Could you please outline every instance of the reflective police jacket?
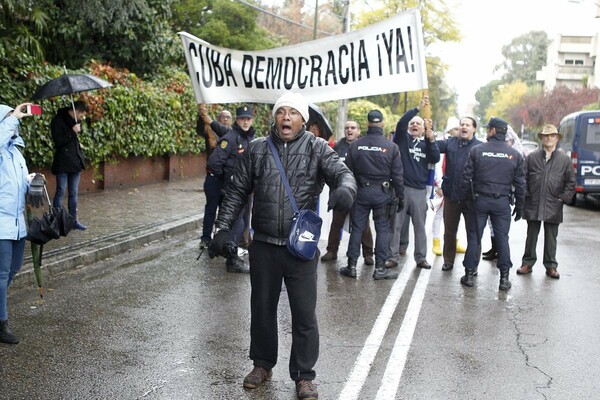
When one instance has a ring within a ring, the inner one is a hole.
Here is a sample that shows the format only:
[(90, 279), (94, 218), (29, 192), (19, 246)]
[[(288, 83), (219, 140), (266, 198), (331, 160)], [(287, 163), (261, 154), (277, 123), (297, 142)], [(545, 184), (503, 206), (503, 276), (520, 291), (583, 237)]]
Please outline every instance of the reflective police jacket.
[(359, 187), (368, 183), (377, 186), (381, 186), (383, 182), (387, 182), (391, 184), (395, 191), (397, 198), (404, 198), (403, 173), (403, 166), (399, 149), (395, 144), (383, 136), (383, 129), (379, 127), (369, 127), (366, 136), (360, 137), (350, 145), (345, 162), (348, 167), (354, 174), (356, 180)]
[[(231, 229), (247, 201), (249, 193), (253, 193), (252, 225), (254, 232), (253, 240), (262, 241), (277, 245), (286, 245), (294, 213), (277, 167), (266, 138), (258, 138), (250, 143), (248, 148), (236, 165), (232, 180), (221, 205), (215, 227), (222, 229)], [(294, 139), (288, 142), (281, 141), (273, 127), (270, 134), (277, 150), (296, 202), (299, 209), (315, 209), (325, 181), (332, 191), (341, 186), (347, 187), (354, 197), (356, 193), (356, 183), (352, 174), (326, 141), (302, 129)]]
[(474, 137), (470, 140), (465, 140), (457, 137), (453, 137), (446, 140), (439, 140), (437, 143), (441, 153), (445, 153), (445, 167), (441, 189), (442, 188), (444, 196), (454, 201), (459, 201), (461, 198), (461, 180), (464, 168), (471, 148), (482, 143), (481, 141)]
[(489, 138), (487, 142), (473, 147), (470, 152), (463, 174), (461, 186), (463, 194), (462, 200), (470, 197), (470, 183), (472, 179), (475, 193), (486, 196), (510, 196), (512, 185), (515, 191), (515, 207), (522, 211), (524, 202), (525, 190), (524, 163), (522, 155), (505, 141), (505, 134), (497, 134)]
[[(255, 133), (254, 127), (250, 127), (248, 131), (244, 132), (238, 124), (234, 123), (231, 129), (224, 135), (219, 140), (215, 149), (208, 159), (207, 166), (215, 176), (223, 180), (227, 184), (231, 179), (236, 162), (248, 148), (249, 143), (253, 140)], [(216, 124), (214, 128), (218, 128)], [(210, 127), (213, 128), (213, 123)]]
[(397, 123), (393, 139), (393, 142), (397, 144), (401, 154), (404, 171), (403, 177), (405, 186), (417, 189), (425, 189), (428, 181), (428, 164), (434, 164), (438, 162), (440, 158), (440, 152), (436, 142), (433, 143), (426, 139), (413, 139), (408, 132), (408, 126), (410, 121), (419, 111), (416, 107), (405, 113)]

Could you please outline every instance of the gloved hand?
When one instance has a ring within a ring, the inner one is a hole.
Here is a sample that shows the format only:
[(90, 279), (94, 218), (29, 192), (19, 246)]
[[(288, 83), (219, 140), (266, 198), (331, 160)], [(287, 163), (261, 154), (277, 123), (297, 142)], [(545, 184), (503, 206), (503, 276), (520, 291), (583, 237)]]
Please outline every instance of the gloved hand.
[(400, 213), (404, 208), (404, 199), (402, 198), (397, 198), (397, 208), (396, 213)]
[(522, 217), (522, 213), (521, 210), (515, 207), (513, 211), (512, 216), (514, 216), (514, 220), (515, 222), (519, 221)]
[(339, 211), (349, 211), (352, 207), (354, 199), (350, 190), (350, 189), (344, 186), (340, 186), (331, 192), (330, 193), (328, 204), (328, 211), (332, 209)]
[(229, 241), (230, 235), (230, 231), (226, 229), (221, 229), (223, 230), (219, 230), (210, 243), (208, 247), (208, 254), (211, 259), (215, 258), (215, 257), (223, 255), (223, 251), (226, 243)]
[(46, 182), (44, 177), (41, 173), (36, 173), (31, 181), (29, 190), (28, 195), (28, 201), (33, 207), (38, 208), (44, 205), (44, 187)]

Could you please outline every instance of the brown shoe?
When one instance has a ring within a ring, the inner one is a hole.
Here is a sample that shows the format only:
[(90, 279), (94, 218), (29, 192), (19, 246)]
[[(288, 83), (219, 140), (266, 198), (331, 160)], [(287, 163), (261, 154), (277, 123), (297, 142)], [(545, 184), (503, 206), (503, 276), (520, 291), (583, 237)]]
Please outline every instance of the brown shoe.
[(532, 273), (532, 267), (524, 264), (519, 268), (517, 269), (516, 273), (520, 275), (523, 275)]
[(374, 265), (374, 261), (373, 256), (365, 256), (364, 259), (364, 264), (367, 265)]
[(300, 380), (296, 382), (296, 387), (298, 399), (303, 400), (318, 400), (318, 393), (315, 386), (313, 385), (312, 381), (308, 380)]
[(398, 262), (397, 262), (394, 260), (387, 260), (385, 263), (385, 267), (388, 268), (393, 268), (398, 266)]
[(325, 262), (338, 260), (337, 259), (337, 254), (329, 251), (327, 251), (326, 254), (321, 257), (321, 261)]
[(418, 268), (427, 269), (431, 269), (431, 265), (425, 260), (420, 262), (417, 265)]
[(264, 368), (255, 366), (251, 372), (244, 378), (243, 387), (250, 389), (254, 389), (266, 381), (270, 379), (272, 375), (272, 371)]
[(406, 256), (407, 253), (406, 250), (399, 250), (399, 255), (402, 257)]
[(546, 271), (546, 275), (551, 278), (555, 279), (559, 279), (560, 278), (560, 274), (558, 272), (556, 268), (547, 268)]

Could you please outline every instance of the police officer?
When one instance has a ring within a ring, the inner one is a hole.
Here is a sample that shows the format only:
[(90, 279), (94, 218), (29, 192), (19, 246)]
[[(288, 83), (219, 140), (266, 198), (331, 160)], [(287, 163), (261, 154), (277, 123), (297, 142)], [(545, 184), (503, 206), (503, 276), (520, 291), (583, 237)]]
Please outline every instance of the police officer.
[(383, 136), (383, 114), (378, 110), (373, 110), (368, 113), (368, 128), (366, 136), (359, 138), (351, 144), (345, 160), (346, 164), (354, 174), (358, 187), (357, 196), (351, 212), (351, 231), (347, 253), (348, 265), (340, 270), (341, 274), (356, 279), (356, 265), (360, 250), (362, 234), (369, 221), (369, 215), (372, 209), (376, 232), (375, 249), (375, 270), (372, 277), (377, 280), (386, 279), (396, 279), (398, 274), (385, 266), (390, 235), (390, 212), (403, 209), (403, 168), (399, 149), (395, 144)]
[[(253, 120), (253, 108), (247, 105), (236, 108), (236, 120), (229, 131), (219, 139), (216, 147), (206, 163), (211, 172), (222, 181), (223, 192), (226, 193), (229, 188), (237, 160), (241, 157), (254, 137), (255, 131), (252, 126)], [(243, 260), (237, 256), (226, 259), (227, 272), (238, 272), (245, 273), (249, 272), (248, 266), (244, 265)], [(236, 222), (232, 230), (230, 240), (237, 245), (241, 240), (245, 226), (245, 216), (243, 212)]]
[[(228, 132), (231, 127), (232, 117), (230, 111), (224, 109), (218, 114), (217, 121), (213, 121), (208, 114), (206, 104), (198, 104), (199, 115), (197, 122), (196, 131), (197, 135), (205, 139), (205, 144), (207, 160), (213, 152), (217, 144), (217, 140)], [(206, 177), (203, 186), (206, 201), (204, 213), (202, 232), (200, 242), (200, 250), (207, 248), (212, 238), (212, 233), (216, 216), (217, 210), (222, 198), (222, 183), (221, 179), (217, 178), (207, 166), (206, 171)]]
[(520, 219), (524, 203), (525, 189), (524, 163), (522, 155), (508, 144), (505, 139), (508, 125), (502, 118), (492, 117), (487, 124), (487, 142), (472, 148), (466, 163), (463, 175), (461, 203), (474, 218), (467, 218), (467, 235), (468, 245), (463, 264), (465, 268), (465, 274), (461, 279), (461, 284), (470, 287), (474, 285), (473, 277), (477, 270), (481, 249), (481, 241), (487, 218), (490, 218), (495, 233), (498, 256), (497, 266), (500, 271), (500, 279), (499, 290), (509, 290), (511, 286), (509, 278), (509, 272), (512, 265), (510, 255), (508, 236), (511, 220), (511, 186), (514, 187), (515, 205), (514, 211), (515, 221)]

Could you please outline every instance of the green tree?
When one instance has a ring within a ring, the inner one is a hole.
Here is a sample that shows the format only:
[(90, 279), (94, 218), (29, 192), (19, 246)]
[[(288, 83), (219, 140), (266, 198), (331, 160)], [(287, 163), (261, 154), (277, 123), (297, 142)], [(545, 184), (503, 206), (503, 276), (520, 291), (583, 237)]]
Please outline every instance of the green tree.
[[(354, 16), (357, 22), (352, 27), (357, 29), (380, 21), (412, 8), (420, 8), (423, 27), (424, 44), (426, 48), (433, 43), (438, 42), (456, 41), (460, 40), (460, 32), (447, 2), (440, 0), (384, 0), (381, 7)], [(456, 114), (456, 94), (451, 91), (443, 80), (447, 67), (439, 58), (426, 57), (429, 95), (432, 106), (432, 117), (434, 121), (434, 126), (444, 126), (448, 116)], [(391, 109), (395, 112), (401, 114), (418, 104), (422, 96), (421, 92), (408, 93), (410, 94), (398, 93), (368, 97), (370, 101)], [(368, 1), (364, 1), (365, 7)]]
[(12, 56), (16, 53), (27, 52), (38, 61), (42, 61), (44, 56), (42, 44), (39, 39), (47, 28), (49, 18), (43, 7), (32, 0), (0, 0), (0, 59), (4, 61), (1, 63), (6, 65), (10, 64), (10, 60), (6, 60), (6, 57)]
[(492, 116), (497, 116), (506, 119), (510, 109), (519, 104), (528, 91), (528, 87), (524, 82), (518, 81), (498, 86), (498, 89), (493, 92), (493, 97), (491, 106), (486, 110), (485, 119), (487, 120)]
[(168, 24), (172, 0), (133, 0), (125, 2), (118, 0), (91, 0), (83, 2), (79, 0), (39, 0), (49, 15), (48, 32), (43, 41), (47, 60), (51, 63), (73, 69), (80, 68), (92, 59), (100, 60), (118, 67), (127, 68), (138, 73), (153, 73), (159, 67), (184, 61), (181, 49), (181, 43)]
[(494, 91), (498, 90), (498, 87), (502, 84), (502, 80), (493, 80), (484, 86), (480, 87), (477, 91), (475, 95), (475, 99), (477, 100), (477, 105), (474, 110), (474, 114), (482, 119), (485, 118), (486, 110), (492, 105), (493, 101), (493, 95)]
[(276, 47), (277, 43), (264, 28), (258, 25), (258, 11), (243, 4), (234, 1), (216, 0), (175, 0), (173, 4), (173, 17), (170, 25), (177, 31), (185, 31), (214, 45), (239, 50), (256, 50)]
[(541, 69), (546, 64), (547, 54), (547, 49), (550, 42), (545, 31), (531, 31), (515, 38), (509, 44), (502, 47), (502, 53), (505, 59), (497, 68), (505, 71), (502, 80), (506, 82), (521, 81), (525, 82), (528, 86), (532, 86), (536, 84), (536, 72)]

